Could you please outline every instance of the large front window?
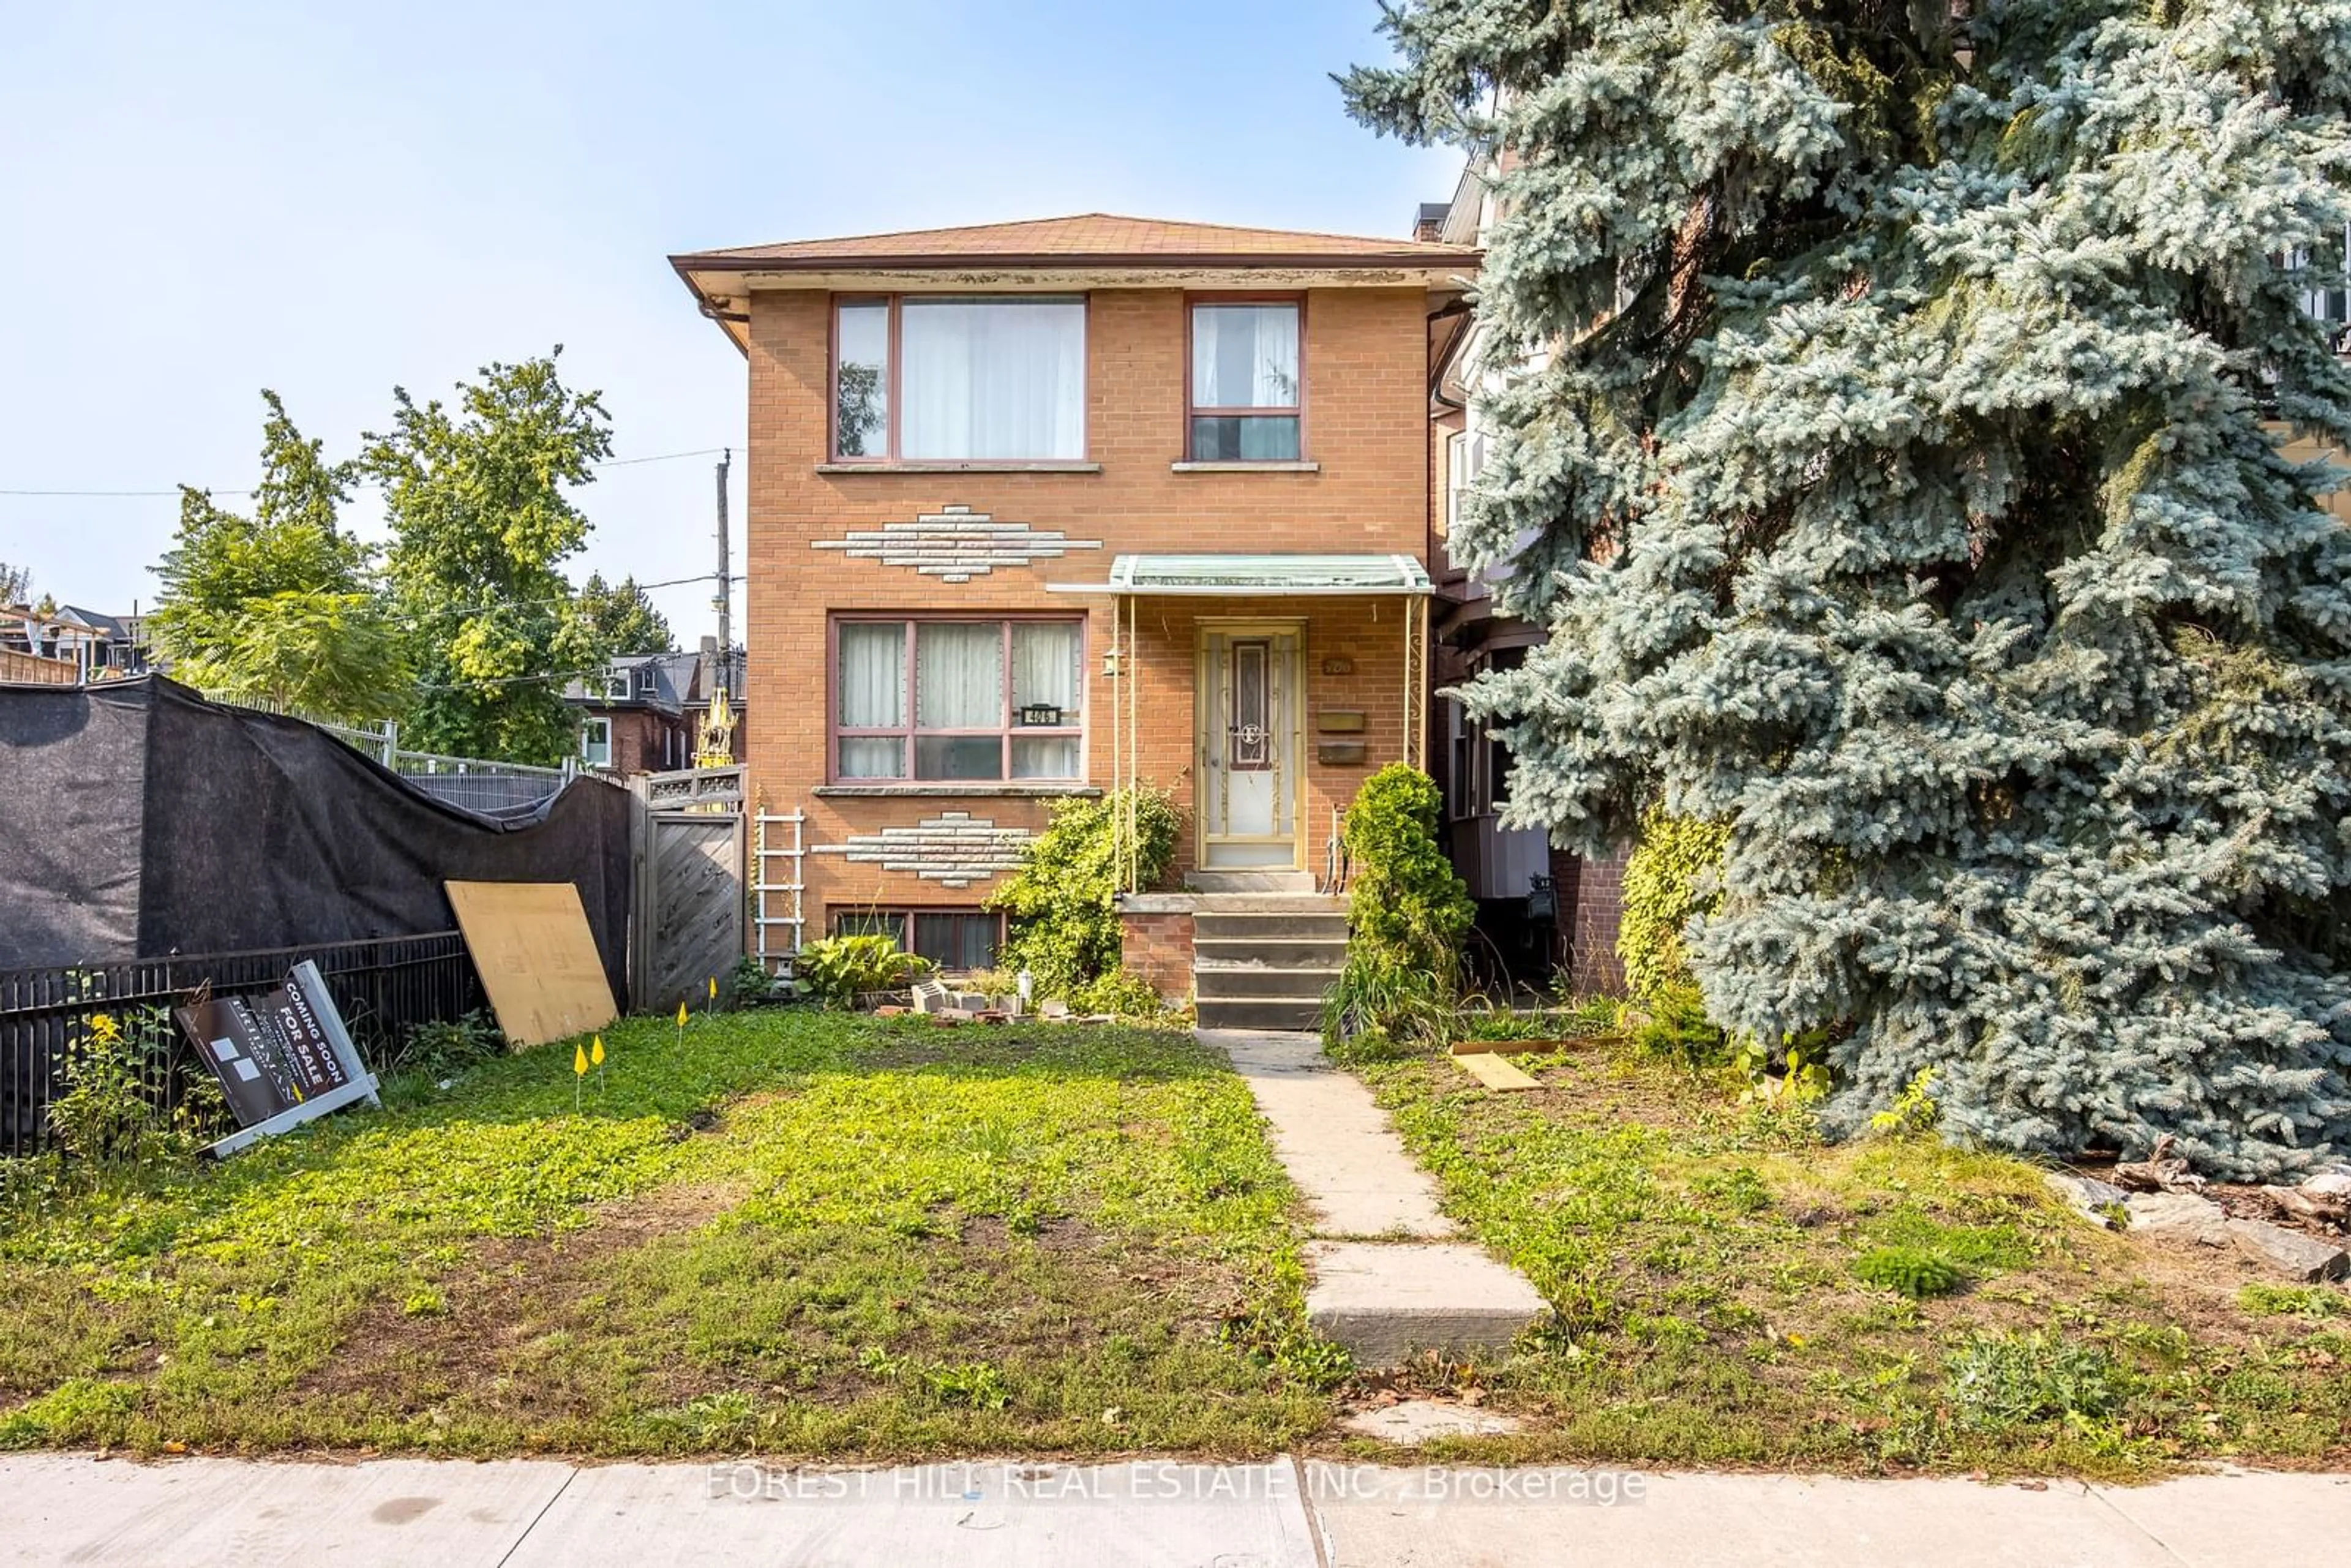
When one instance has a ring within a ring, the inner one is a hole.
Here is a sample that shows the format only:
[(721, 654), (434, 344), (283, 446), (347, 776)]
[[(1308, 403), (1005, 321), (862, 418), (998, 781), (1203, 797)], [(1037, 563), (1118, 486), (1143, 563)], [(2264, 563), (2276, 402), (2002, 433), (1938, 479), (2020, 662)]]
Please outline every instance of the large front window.
[(1071, 780), (1081, 768), (1081, 623), (1074, 620), (844, 619), (836, 622), (835, 778), (843, 780)]
[(844, 299), (836, 304), (833, 456), (841, 460), (1076, 462), (1085, 456), (1085, 306), (1081, 299), (891, 297)]
[(1198, 303), (1191, 310), (1189, 455), (1196, 462), (1294, 461), (1301, 457), (1301, 400), (1300, 307), (1295, 301)]

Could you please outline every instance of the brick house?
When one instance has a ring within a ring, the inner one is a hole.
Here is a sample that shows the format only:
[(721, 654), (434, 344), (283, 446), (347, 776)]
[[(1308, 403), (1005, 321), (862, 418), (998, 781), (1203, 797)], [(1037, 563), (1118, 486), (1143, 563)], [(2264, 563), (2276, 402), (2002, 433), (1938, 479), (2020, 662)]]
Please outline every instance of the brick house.
[(1433, 458), (1430, 345), (1459, 314), (1479, 251), (1442, 240), (1361, 238), (1095, 215), (757, 246), (672, 257), (700, 308), (747, 358), (749, 399), (748, 683), (762, 695), (746, 725), (753, 791), (768, 810), (805, 812), (805, 933), (880, 928), (952, 967), (986, 964), (1001, 933), (982, 901), (1058, 800), (1142, 781), (1171, 790), (1186, 816), (1173, 886), (1126, 898), (1130, 959), (1172, 993), (1199, 985), (1204, 1019), (1295, 1021), (1318, 995), (1344, 923), (1327, 889), (1336, 818), (1371, 770), (1398, 759), (1426, 765)]
[(731, 747), (737, 761), (742, 757), (740, 647), (722, 669), (715, 638), (705, 638), (699, 653), (622, 654), (613, 656), (600, 677), (569, 682), (563, 695), (580, 716), (579, 757), (585, 765), (625, 776), (694, 767), (699, 737), (715, 692), (725, 689), (738, 718)]

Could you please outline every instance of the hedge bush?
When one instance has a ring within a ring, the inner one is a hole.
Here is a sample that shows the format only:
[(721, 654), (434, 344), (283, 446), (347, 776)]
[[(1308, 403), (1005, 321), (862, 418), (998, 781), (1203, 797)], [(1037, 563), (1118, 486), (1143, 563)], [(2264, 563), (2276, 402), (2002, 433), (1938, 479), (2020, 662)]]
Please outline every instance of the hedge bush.
[(999, 969), (1029, 971), (1038, 995), (1069, 997), (1118, 972), (1122, 958), (1121, 928), (1112, 901), (1122, 885), (1118, 828), (1128, 800), (1133, 799), (1139, 846), (1139, 886), (1147, 890), (1165, 877), (1173, 862), (1181, 821), (1172, 799), (1163, 790), (1144, 786), (1092, 798), (1056, 801), (1047, 828), (1027, 848), (1020, 868), (999, 883), (986, 906), (1007, 913), (1011, 929), (997, 961)]
[(1425, 1044), (1443, 1040), (1458, 1009), (1460, 946), (1474, 922), (1476, 907), (1437, 841), (1441, 793), (1427, 775), (1399, 762), (1384, 768), (1364, 782), (1344, 817), (1343, 831), (1352, 864), (1349, 941), (1345, 968), (1326, 999), (1323, 1022), (1325, 1039), (1333, 1045), (1376, 1030), (1402, 1043)]

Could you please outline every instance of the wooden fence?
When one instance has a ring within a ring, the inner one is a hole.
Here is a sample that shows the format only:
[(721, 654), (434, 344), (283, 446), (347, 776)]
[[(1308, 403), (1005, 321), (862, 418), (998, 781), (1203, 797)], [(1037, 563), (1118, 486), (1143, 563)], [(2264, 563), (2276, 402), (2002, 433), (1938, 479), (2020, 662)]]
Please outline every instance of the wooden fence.
[(0, 682), (74, 685), (79, 683), (79, 667), (71, 661), (40, 657), (11, 650), (0, 649)]

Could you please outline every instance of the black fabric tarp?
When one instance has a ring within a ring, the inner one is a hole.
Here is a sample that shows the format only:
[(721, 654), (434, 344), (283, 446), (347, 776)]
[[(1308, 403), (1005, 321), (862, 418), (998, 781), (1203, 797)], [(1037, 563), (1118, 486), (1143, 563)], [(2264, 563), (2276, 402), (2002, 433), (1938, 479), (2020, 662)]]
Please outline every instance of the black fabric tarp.
[(628, 794), (598, 779), (575, 779), (534, 817), (500, 822), (438, 801), (320, 729), (299, 721), (213, 704), (166, 680), (153, 677), (74, 689), (0, 685), (0, 968), (58, 966), (183, 953), (224, 953), (444, 931), (455, 924), (442, 884), (448, 880), (575, 883), (617, 998), (624, 995), (630, 864)]

